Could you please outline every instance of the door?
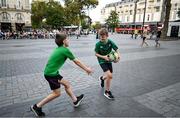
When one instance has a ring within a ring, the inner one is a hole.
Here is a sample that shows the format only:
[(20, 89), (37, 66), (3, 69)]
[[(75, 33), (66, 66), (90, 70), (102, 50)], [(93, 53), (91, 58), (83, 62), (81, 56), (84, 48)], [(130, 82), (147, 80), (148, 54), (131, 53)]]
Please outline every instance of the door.
[(171, 29), (171, 33), (170, 37), (178, 37), (179, 27), (180, 26), (172, 26)]

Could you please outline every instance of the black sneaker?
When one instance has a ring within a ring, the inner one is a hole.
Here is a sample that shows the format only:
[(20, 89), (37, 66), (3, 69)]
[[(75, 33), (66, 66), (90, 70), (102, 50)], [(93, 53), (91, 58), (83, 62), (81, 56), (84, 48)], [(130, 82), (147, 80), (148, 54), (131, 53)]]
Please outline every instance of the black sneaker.
[(114, 97), (111, 92), (112, 91), (107, 91), (107, 89), (104, 93), (104, 96), (108, 98), (109, 99), (114, 99)]
[(37, 116), (45, 116), (45, 114), (46, 113), (42, 112), (42, 108), (38, 108), (36, 104), (34, 106), (33, 104), (30, 108), (33, 113)]
[(99, 79), (101, 80), (101, 86), (103, 89), (104, 85), (104, 80), (102, 75)]
[(84, 94), (81, 94), (81, 95), (77, 97), (77, 101), (75, 102), (74, 103), (74, 107), (78, 107), (82, 101), (84, 97)]

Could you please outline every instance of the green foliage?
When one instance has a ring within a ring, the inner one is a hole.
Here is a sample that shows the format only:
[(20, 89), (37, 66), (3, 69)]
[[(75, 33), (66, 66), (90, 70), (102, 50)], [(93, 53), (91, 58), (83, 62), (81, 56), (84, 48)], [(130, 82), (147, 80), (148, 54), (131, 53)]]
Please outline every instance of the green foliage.
[(101, 26), (100, 22), (96, 22), (94, 23), (96, 24), (92, 25), (93, 29), (100, 29), (101, 27)]
[(69, 3), (68, 1), (68, 5), (66, 5), (65, 9), (64, 7), (65, 17), (66, 21), (68, 25), (74, 24), (75, 25), (79, 25), (79, 21), (80, 17), (79, 19), (80, 10), (78, 4), (79, 3), (72, 3), (74, 2)]
[(32, 23), (32, 27), (35, 28), (40, 28), (42, 25), (42, 21), (44, 18), (45, 14), (44, 10), (46, 9), (46, 3), (44, 2), (34, 2), (32, 5), (32, 9), (31, 7), (32, 13), (32, 17), (31, 15)]
[(59, 2), (51, 1), (47, 3), (43, 2), (39, 2), (37, 1), (32, 3), (32, 24), (33, 28), (36, 28), (49, 27), (54, 29), (59, 28), (66, 25), (79, 25), (80, 21), (82, 23), (84, 27), (89, 27), (85, 25), (87, 25), (87, 23), (85, 20), (87, 17), (84, 12), (83, 13), (84, 8), (92, 8), (96, 7), (97, 4), (98, 6), (98, 1), (96, 0), (63, 0), (65, 1), (65, 5), (63, 8), (62, 6)]
[(87, 16), (84, 16), (82, 20), (81, 21), (81, 25), (83, 29), (87, 29), (90, 28), (91, 22), (91, 18)]
[(46, 16), (46, 21), (47, 25), (51, 26), (51, 28), (56, 29), (62, 27), (65, 23), (64, 14), (64, 10), (62, 6), (57, 2), (51, 2), (47, 3), (46, 15), (45, 18)]
[(107, 18), (109, 19), (106, 19), (106, 23), (108, 26), (108, 27), (113, 29), (114, 32), (114, 28), (118, 26), (119, 22), (118, 14), (114, 11), (113, 11), (109, 14), (111, 15)]

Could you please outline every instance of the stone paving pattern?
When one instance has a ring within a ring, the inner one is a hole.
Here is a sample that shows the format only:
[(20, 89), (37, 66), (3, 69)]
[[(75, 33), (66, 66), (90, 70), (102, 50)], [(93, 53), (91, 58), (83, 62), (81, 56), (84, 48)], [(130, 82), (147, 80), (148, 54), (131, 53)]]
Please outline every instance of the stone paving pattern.
[[(140, 47), (141, 39), (130, 39), (130, 35), (114, 34), (109, 36), (118, 46), (121, 53), (121, 63), (113, 64), (114, 74), (113, 72), (112, 91), (116, 99), (113, 101), (107, 100), (103, 95), (104, 90), (100, 88), (98, 77), (102, 75), (102, 71), (97, 62), (97, 60), (94, 54), (94, 46), (97, 41), (95, 35), (83, 36), (78, 39), (74, 37), (70, 37), (70, 47), (76, 56), (85, 63), (93, 68), (94, 72), (90, 77), (85, 73), (72, 62), (68, 60), (60, 72), (64, 77), (64, 79), (70, 80), (74, 92), (78, 95), (82, 93), (85, 93), (85, 98), (80, 107), (78, 108), (74, 108), (69, 98), (65, 93), (64, 89), (62, 89), (62, 96), (43, 107), (43, 110), (46, 112), (47, 116), (54, 117), (58, 116), (61, 117), (74, 117), (72, 116), (81, 117), (128, 117), (180, 117), (180, 78), (180, 66), (179, 62), (180, 58), (180, 41), (161, 41), (161, 48), (154, 48), (154, 40), (148, 40), (151, 46), (142, 48)], [(55, 46), (53, 39), (39, 40), (28, 40), (25, 39), (21, 40), (0, 40), (0, 113), (0, 117), (34, 117), (34, 115), (29, 109), (30, 105), (39, 101), (51, 92), (47, 83), (43, 76), (43, 70), (49, 56)]]

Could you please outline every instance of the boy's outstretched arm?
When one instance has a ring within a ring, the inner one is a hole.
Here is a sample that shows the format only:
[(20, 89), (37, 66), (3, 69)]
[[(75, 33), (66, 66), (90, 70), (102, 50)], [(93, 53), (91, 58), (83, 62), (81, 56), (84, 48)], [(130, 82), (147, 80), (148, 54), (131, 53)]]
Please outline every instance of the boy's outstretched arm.
[(88, 74), (92, 73), (92, 69), (89, 67), (88, 67), (79, 60), (78, 59), (74, 59), (73, 62), (78, 66), (88, 73)]

